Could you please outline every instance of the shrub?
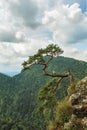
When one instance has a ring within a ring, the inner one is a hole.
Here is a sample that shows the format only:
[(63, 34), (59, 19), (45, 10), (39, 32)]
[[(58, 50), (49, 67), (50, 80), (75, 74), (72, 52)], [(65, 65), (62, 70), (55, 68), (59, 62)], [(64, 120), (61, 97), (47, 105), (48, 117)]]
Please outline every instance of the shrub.
[(68, 91), (68, 96), (70, 96), (75, 93), (76, 93), (75, 87), (75, 83), (73, 83), (69, 86)]
[(71, 117), (73, 109), (71, 104), (70, 103), (66, 97), (65, 99), (59, 102), (58, 103), (54, 112), (55, 116), (54, 114), (55, 119), (49, 123), (48, 130), (63, 130), (64, 123), (68, 122)]
[(64, 123), (63, 124), (66, 122), (68, 122), (71, 117), (72, 113), (73, 110), (71, 105), (69, 101), (65, 98), (65, 99), (58, 103), (58, 107), (57, 105), (55, 113), (56, 115), (56, 122), (60, 123)]

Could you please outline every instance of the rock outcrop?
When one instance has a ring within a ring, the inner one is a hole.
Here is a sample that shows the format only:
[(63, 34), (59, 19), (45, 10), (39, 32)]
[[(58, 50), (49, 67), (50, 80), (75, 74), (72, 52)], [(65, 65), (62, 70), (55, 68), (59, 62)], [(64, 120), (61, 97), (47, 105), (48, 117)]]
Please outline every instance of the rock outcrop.
[(75, 93), (71, 94), (70, 98), (69, 96), (69, 102), (70, 100), (73, 110), (73, 112), (71, 118), (68, 123), (65, 123), (64, 126), (64, 130), (71, 130), (69, 129), (74, 130), (87, 130), (87, 77), (86, 77), (80, 81), (76, 84), (74, 90), (75, 88)]
[(48, 126), (48, 130), (87, 130), (87, 77), (85, 77), (85, 78), (81, 80), (77, 83), (75, 84), (74, 82), (69, 86), (68, 91), (68, 95), (62, 100), (58, 102), (55, 110), (55, 117), (53, 121), (49, 123), (51, 124)]

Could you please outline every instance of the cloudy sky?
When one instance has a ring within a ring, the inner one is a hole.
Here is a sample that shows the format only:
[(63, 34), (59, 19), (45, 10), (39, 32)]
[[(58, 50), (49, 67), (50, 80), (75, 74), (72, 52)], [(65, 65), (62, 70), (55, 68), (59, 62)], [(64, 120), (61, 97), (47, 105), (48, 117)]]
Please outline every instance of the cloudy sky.
[(59, 45), (64, 51), (63, 55), (67, 57), (71, 57), (77, 59), (87, 61), (87, 0), (0, 0), (0, 72), (2, 72), (8, 74), (14, 74), (20, 72), (22, 62), (27, 59), (28, 56), (34, 54), (39, 48), (44, 47), (50, 43), (55, 43)]

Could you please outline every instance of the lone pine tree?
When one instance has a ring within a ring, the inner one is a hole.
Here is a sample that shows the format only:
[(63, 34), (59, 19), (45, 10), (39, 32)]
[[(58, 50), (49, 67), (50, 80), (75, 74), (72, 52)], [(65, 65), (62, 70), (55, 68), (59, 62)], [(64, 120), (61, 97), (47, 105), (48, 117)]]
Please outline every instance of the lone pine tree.
[(60, 74), (55, 72), (51, 72), (47, 71), (47, 68), (49, 64), (53, 59), (53, 58), (58, 56), (63, 53), (63, 51), (58, 45), (54, 44), (49, 44), (46, 48), (42, 48), (37, 51), (37, 53), (32, 56), (29, 56), (28, 60), (27, 61), (23, 61), (25, 62), (21, 65), (23, 65), (23, 70), (25, 70), (29, 69), (32, 65), (37, 64), (41, 65), (42, 67), (43, 75), (48, 76), (53, 78), (53, 80), (52, 80), (44, 86), (43, 86), (39, 92), (39, 100), (43, 102), (43, 104), (41, 104), (40, 109), (42, 112), (44, 109), (45, 108), (51, 108), (51, 106), (55, 106), (55, 102), (54, 104), (55, 99), (54, 99), (57, 91), (58, 89), (58, 87), (60, 83), (64, 78), (68, 77), (70, 81), (70, 84), (74, 83), (73, 82), (73, 76), (71, 72), (69, 71), (66, 73)]
[(60, 83), (63, 78), (68, 77), (69, 77), (70, 81), (70, 85), (73, 81), (73, 76), (71, 72), (70, 73), (70, 69), (67, 73), (63, 74), (55, 73), (51, 72), (53, 73), (46, 72), (48, 71), (46, 70), (49, 63), (50, 61), (51, 63), (51, 61), (54, 57), (58, 56), (63, 53), (63, 51), (58, 45), (54, 44), (49, 44), (47, 47), (42, 49), (42, 48), (38, 50), (38, 52), (32, 56), (29, 56), (29, 59), (22, 64), (23, 66), (23, 70), (29, 69), (33, 64), (39, 64), (43, 66), (42, 69), (44, 75), (52, 77), (59, 77), (57, 78), (61, 77), (60, 78), (58, 81), (58, 85)]

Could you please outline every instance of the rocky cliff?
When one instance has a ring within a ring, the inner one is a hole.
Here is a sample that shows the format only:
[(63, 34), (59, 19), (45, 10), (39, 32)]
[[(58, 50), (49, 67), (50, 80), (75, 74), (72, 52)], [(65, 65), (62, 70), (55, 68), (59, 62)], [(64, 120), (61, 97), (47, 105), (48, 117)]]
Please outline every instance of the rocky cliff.
[(71, 84), (68, 89), (68, 94), (66, 98), (61, 101), (57, 103), (57, 105), (55, 111), (54, 120), (49, 122), (48, 130), (87, 130), (87, 77), (85, 77), (85, 78), (81, 80), (77, 83), (76, 84), (74, 83)]
[[(69, 129), (76, 130), (87, 130), (87, 77), (85, 77), (85, 78), (78, 82), (74, 87), (74, 93), (70, 95), (69, 100), (72, 106), (73, 111), (72, 114), (71, 118), (68, 123), (65, 123), (64, 126), (64, 130), (71, 130)], [(68, 93), (69, 95), (69, 90)]]

